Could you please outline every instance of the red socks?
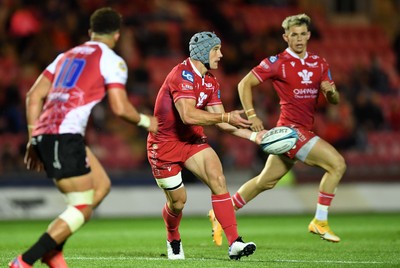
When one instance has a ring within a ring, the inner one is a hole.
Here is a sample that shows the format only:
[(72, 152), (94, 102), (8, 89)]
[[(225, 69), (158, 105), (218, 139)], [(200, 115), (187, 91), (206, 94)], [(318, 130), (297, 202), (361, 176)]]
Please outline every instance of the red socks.
[(212, 195), (212, 206), (216, 217), (223, 229), (230, 245), (237, 239), (239, 235), (238, 235), (236, 218), (234, 209), (232, 205), (232, 201), (229, 193), (225, 193), (227, 194)]
[(241, 208), (246, 204), (246, 201), (242, 198), (238, 192), (237, 192), (232, 196), (232, 200), (236, 208), (240, 209)]
[(336, 194), (332, 194), (321, 192), (319, 192), (318, 199), (318, 204), (324, 205), (326, 206), (330, 206), (333, 199), (335, 195)]
[(168, 207), (166, 203), (162, 211), (162, 216), (164, 220), (166, 226), (167, 232), (167, 240), (171, 242), (174, 240), (178, 240), (179, 242), (180, 238), (179, 227), (182, 216), (182, 213), (181, 213), (177, 215), (172, 212)]

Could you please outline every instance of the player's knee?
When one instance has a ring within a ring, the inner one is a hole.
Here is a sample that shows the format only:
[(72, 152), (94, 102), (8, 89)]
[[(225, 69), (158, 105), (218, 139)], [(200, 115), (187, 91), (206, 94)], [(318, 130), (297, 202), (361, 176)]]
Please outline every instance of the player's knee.
[(275, 186), (279, 180), (280, 179), (272, 180), (261, 177), (257, 177), (259, 178), (256, 178), (256, 187), (260, 193), (261, 192), (267, 190), (269, 190), (275, 187)]
[(67, 224), (70, 229), (72, 233), (79, 229), (84, 223), (90, 219), (92, 212), (92, 208), (94, 192), (93, 190), (82, 192), (70, 192), (65, 195), (67, 201), (68, 207), (59, 217), (61, 219)]
[(340, 178), (342, 177), (345, 172), (347, 168), (347, 166), (344, 158), (340, 155), (333, 161), (332, 168), (334, 173)]
[(93, 201), (93, 208), (96, 208), (104, 199), (109, 193), (111, 189), (111, 183), (107, 183), (109, 184), (105, 184), (100, 188), (95, 190)]
[(177, 214), (179, 214), (184, 208), (186, 201), (185, 199), (178, 199), (178, 200), (171, 202), (170, 203), (170, 207), (173, 212)]
[(259, 183), (258, 186), (259, 190), (262, 191), (269, 190), (275, 187), (275, 186), (277, 182), (268, 182), (266, 183)]

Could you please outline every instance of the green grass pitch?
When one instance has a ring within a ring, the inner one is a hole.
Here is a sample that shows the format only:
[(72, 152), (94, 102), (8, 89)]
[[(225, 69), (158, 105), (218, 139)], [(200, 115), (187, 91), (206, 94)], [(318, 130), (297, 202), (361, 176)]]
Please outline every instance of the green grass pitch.
[[(321, 240), (318, 236), (308, 233), (307, 226), (313, 215), (243, 215), (238, 213), (239, 232), (246, 241), (253, 241), (258, 245), (255, 253), (238, 261), (229, 260), (227, 253), (228, 246), (225, 239), (222, 247), (217, 247), (212, 243), (210, 225), (207, 217), (183, 217), (180, 229), (186, 260), (170, 261), (166, 259), (165, 231), (162, 216), (152, 218), (94, 219), (70, 238), (64, 250), (67, 262), (71, 268), (90, 267), (238, 267), (396, 267), (400, 267), (400, 214), (330, 214), (330, 226), (343, 240), (339, 243), (332, 243)], [(0, 221), (0, 267), (5, 267), (12, 258), (26, 250), (39, 236), (50, 221), (26, 221)], [(34, 267), (46, 267), (38, 261)]]

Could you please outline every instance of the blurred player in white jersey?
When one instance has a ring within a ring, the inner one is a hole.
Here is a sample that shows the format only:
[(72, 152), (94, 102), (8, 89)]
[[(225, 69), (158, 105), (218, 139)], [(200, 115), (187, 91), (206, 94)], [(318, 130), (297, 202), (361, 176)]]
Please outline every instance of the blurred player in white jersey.
[[(252, 69), (239, 83), (238, 88), (240, 99), (248, 118), (252, 123), (251, 129), (256, 132), (264, 130), (263, 122), (257, 115), (253, 105), (252, 88), (267, 80), (271, 80), (274, 87), (280, 99), (280, 105), (281, 111), (277, 126), (288, 126), (296, 129), (299, 139), (293, 149), (283, 155), (269, 155), (264, 168), (260, 174), (243, 184), (232, 198), (235, 209), (239, 209), (262, 192), (273, 188), (277, 183), (294, 165), (298, 159), (307, 165), (323, 168), (325, 172), (320, 183), (317, 207), (315, 217), (308, 226), (309, 231), (318, 235), (323, 239), (333, 242), (339, 242), (340, 238), (332, 232), (328, 224), (328, 210), (334, 197), (337, 186), (346, 170), (346, 165), (344, 159), (335, 148), (312, 132), (315, 111), (319, 94), (323, 94), (328, 102), (332, 104), (338, 104), (340, 97), (331, 76), (328, 63), (322, 58), (307, 51), (307, 44), (311, 34), (309, 30), (311, 20), (305, 13), (287, 17), (282, 24), (284, 31), (283, 38), (288, 44), (288, 48), (280, 54), (266, 58), (257, 66)], [(218, 223), (213, 216), (213, 211), (210, 211), (210, 219), (213, 223), (214, 235), (214, 241), (222, 241)]]
[(48, 177), (53, 180), (57, 188), (65, 197), (67, 204), (67, 209), (48, 226), (47, 230), (32, 247), (9, 263), (9, 267), (14, 268), (32, 267), (34, 263), (40, 259), (44, 263), (50, 267), (62, 268), (67, 266), (62, 253), (62, 249), (66, 240), (86, 222), (90, 219), (94, 208), (96, 208), (109, 192), (111, 184), (109, 178), (101, 164), (84, 142), (84, 138), (87, 122), (93, 107), (107, 95), (112, 110), (116, 115), (133, 124), (143, 127), (149, 131), (157, 133), (158, 124), (155, 117), (138, 113), (134, 106), (129, 102), (125, 88), (127, 77), (127, 67), (124, 60), (112, 50), (119, 38), (122, 19), (121, 15), (113, 9), (105, 7), (97, 10), (91, 15), (89, 32), (90, 40), (61, 54), (45, 69), (27, 94), (26, 103), (29, 138), (25, 160), (28, 169), (39, 171), (45, 170)]

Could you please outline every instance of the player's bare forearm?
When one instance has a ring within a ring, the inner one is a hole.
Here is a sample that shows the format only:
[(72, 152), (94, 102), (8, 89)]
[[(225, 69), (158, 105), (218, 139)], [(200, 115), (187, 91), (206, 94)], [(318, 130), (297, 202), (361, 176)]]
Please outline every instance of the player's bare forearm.
[(238, 87), (238, 92), (241, 103), (245, 111), (247, 116), (252, 115), (253, 113), (255, 114), (253, 103), (252, 88), (256, 86), (260, 83), (256, 77), (254, 76), (252, 72), (250, 72), (239, 82)]
[(29, 139), (30, 141), (32, 130), (36, 121), (39, 117), (42, 111), (44, 104), (46, 98), (49, 92), (51, 85), (51, 81), (46, 77), (44, 75), (40, 75), (31, 88), (28, 92), (26, 98), (26, 116), (28, 128)]

